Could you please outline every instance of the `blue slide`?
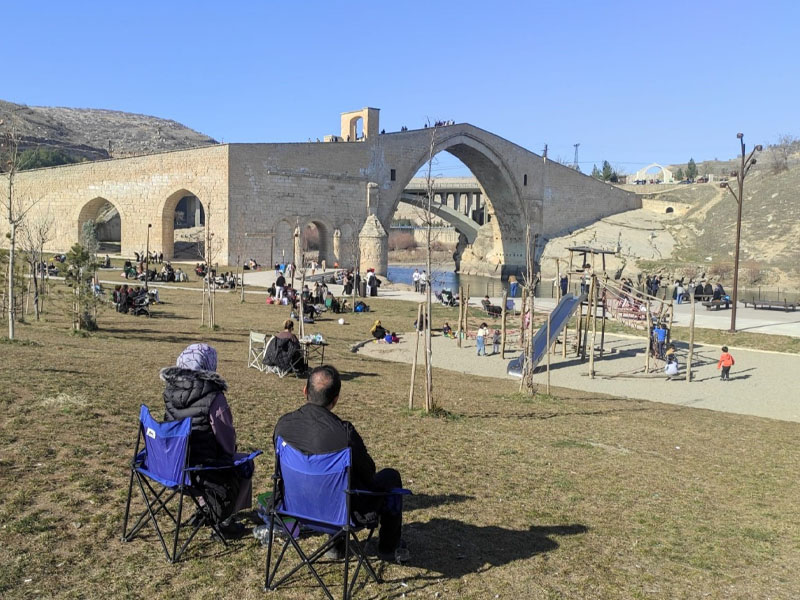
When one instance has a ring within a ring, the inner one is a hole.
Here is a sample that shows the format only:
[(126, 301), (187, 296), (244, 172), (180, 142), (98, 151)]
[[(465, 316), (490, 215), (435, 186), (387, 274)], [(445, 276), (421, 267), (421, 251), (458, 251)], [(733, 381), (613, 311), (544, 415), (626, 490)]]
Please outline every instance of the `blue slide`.
[[(532, 368), (536, 367), (547, 351), (556, 340), (582, 301), (586, 299), (586, 295), (576, 296), (566, 293), (551, 314), (550, 331), (550, 339), (547, 341), (547, 324), (543, 325), (534, 336)], [(524, 365), (524, 352), (518, 357), (509, 362), (506, 374), (522, 378)]]

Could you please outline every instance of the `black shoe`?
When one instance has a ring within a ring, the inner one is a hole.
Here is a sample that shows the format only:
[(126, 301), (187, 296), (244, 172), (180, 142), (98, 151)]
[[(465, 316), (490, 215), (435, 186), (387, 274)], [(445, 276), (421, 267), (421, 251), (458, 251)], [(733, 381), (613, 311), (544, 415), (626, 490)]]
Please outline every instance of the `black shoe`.
[(407, 544), (404, 540), (400, 540), (400, 541), (395, 549), (388, 552), (385, 552), (378, 548), (377, 557), (386, 562), (395, 562), (402, 563), (408, 561), (410, 557), (410, 553)]
[(325, 552), (325, 557), (331, 560), (340, 560), (345, 558), (345, 546), (343, 541), (341, 539)]
[[(237, 521), (230, 519), (219, 524), (219, 530), (224, 535), (227, 540), (240, 539), (249, 533), (249, 529), (245, 526)], [(216, 535), (215, 531), (212, 535)]]

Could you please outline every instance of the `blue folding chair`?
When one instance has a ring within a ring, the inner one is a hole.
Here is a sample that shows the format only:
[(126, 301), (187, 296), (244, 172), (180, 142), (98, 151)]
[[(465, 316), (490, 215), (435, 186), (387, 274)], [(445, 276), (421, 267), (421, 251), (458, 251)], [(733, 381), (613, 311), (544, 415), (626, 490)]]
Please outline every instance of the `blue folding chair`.
[[(215, 516), (199, 503), (203, 493), (191, 481), (200, 472), (236, 468), (262, 453), (260, 449), (225, 466), (189, 466), (191, 423), (190, 417), (177, 421), (161, 423), (153, 419), (147, 407), (143, 404), (140, 409), (136, 447), (132, 461), (128, 494), (124, 516), (122, 540), (126, 542), (131, 540), (148, 522), (152, 523), (168, 561), (172, 563), (177, 562), (193, 538), (203, 526), (210, 525), (218, 538), (227, 546), (227, 541)], [(128, 525), (134, 481), (138, 485), (145, 508), (129, 531)], [(183, 504), (186, 497), (191, 498), (197, 510), (194, 516), (183, 521)], [(174, 527), (170, 550), (159, 520), (162, 515), (167, 519), (167, 527)], [(182, 546), (178, 549), (181, 530), (187, 527), (192, 528)], [(144, 449), (140, 450), (143, 442)]]
[[(314, 565), (329, 550), (344, 543), (344, 557), (343, 600), (351, 598), (362, 565), (376, 583), (382, 582), (365, 554), (365, 548), (378, 524), (377, 517), (373, 522), (361, 523), (353, 520), (351, 510), (351, 497), (357, 495), (384, 496), (393, 503), (394, 510), (402, 511), (402, 496), (411, 491), (398, 488), (385, 493), (350, 489), (351, 448), (327, 454), (306, 455), (278, 437), (276, 443), (276, 464), (273, 479), (273, 503), (269, 512), (270, 524), (265, 575), (265, 590), (275, 590), (306, 565), (329, 599), (333, 600), (333, 596)], [(321, 546), (309, 554), (304, 551), (298, 541), (302, 528), (328, 536)], [(291, 545), (297, 553), (301, 561), (276, 582), (277, 572), (287, 550)], [(284, 540), (273, 568), (270, 569), (276, 533)], [(353, 575), (349, 580), (351, 554), (357, 561)], [(357, 532), (368, 529), (368, 535), (363, 541), (358, 539)]]

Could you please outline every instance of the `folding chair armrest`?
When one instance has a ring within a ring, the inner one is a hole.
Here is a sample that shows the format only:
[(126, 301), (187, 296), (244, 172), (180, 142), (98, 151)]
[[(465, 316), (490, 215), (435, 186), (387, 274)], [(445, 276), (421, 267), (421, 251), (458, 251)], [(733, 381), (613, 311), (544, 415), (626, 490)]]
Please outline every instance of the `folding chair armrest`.
[(263, 450), (256, 450), (247, 455), (243, 455), (235, 459), (233, 465), (238, 466), (248, 461), (255, 459), (259, 455), (263, 454)]
[(404, 495), (410, 495), (414, 494), (410, 490), (402, 488), (394, 488), (386, 492), (354, 489), (348, 492), (353, 495), (372, 496), (381, 496)]
[(248, 455), (243, 456), (237, 459), (232, 463), (224, 465), (198, 465), (191, 467), (184, 469), (188, 472), (195, 471), (220, 470), (235, 468), (253, 459), (264, 452), (260, 450), (256, 450)]

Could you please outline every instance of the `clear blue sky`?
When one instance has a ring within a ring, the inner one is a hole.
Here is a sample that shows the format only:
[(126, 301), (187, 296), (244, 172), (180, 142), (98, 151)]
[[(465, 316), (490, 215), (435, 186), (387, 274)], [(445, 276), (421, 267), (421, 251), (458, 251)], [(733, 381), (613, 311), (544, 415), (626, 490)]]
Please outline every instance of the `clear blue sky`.
[(4, 3), (0, 98), (24, 104), (106, 108), (171, 118), (225, 142), (270, 142), (303, 141), (338, 132), (338, 113), (367, 106), (381, 108), (381, 126), (390, 131), (421, 126), (425, 119), (452, 119), (482, 127), (538, 153), (547, 142), (551, 157), (572, 160), (574, 143), (579, 142), (583, 172), (605, 159), (629, 173), (650, 162), (673, 163), (734, 156), (738, 150), (735, 132), (743, 131), (748, 144), (773, 142), (779, 133), (800, 134), (800, 3), (795, 1), (643, 2), (552, 1), (502, 2), (381, 2), (295, 1), (277, 2), (68, 2)]

